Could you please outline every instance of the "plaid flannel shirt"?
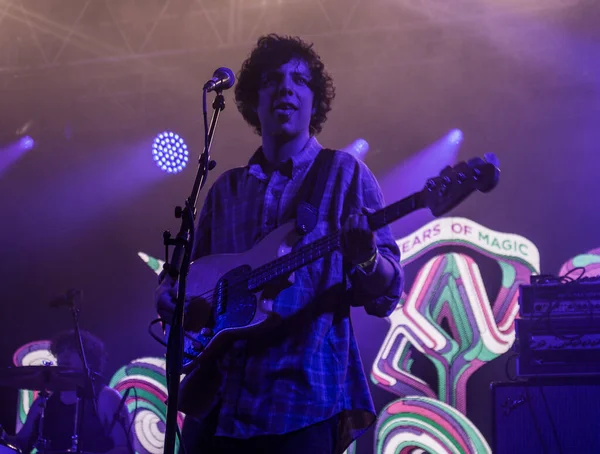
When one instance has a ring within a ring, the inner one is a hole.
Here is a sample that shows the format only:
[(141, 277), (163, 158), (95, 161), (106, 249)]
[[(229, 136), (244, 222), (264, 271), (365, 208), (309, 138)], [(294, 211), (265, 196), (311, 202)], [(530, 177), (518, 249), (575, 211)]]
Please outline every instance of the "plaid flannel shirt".
[[(284, 336), (272, 335), (266, 339), (237, 342), (222, 361), (224, 380), (221, 392), (217, 436), (245, 438), (268, 434), (283, 434), (303, 428), (336, 415), (340, 415), (339, 452), (343, 451), (375, 421), (375, 411), (350, 319), (350, 306), (364, 306), (367, 313), (381, 317), (389, 315), (396, 306), (401, 294), (403, 275), (399, 264), (400, 253), (391, 233), (387, 227), (375, 232), (379, 251), (395, 265), (395, 278), (384, 295), (374, 299), (352, 284), (354, 275), (338, 251), (297, 271), (293, 285), (279, 293), (274, 302), (274, 310), (284, 316), (304, 312), (292, 327), (288, 326)], [(194, 246), (193, 259), (212, 254), (245, 252), (278, 226), (295, 219), (301, 185), (314, 159), (322, 148), (315, 138), (311, 138), (301, 152), (282, 165), (269, 176), (263, 171), (264, 156), (260, 147), (245, 167), (232, 169), (221, 175), (210, 189), (199, 217)], [(341, 228), (348, 215), (360, 212), (363, 207), (378, 209), (383, 206), (382, 194), (374, 177), (363, 162), (344, 152), (335, 152), (321, 204), (317, 226), (301, 240), (303, 245)]]

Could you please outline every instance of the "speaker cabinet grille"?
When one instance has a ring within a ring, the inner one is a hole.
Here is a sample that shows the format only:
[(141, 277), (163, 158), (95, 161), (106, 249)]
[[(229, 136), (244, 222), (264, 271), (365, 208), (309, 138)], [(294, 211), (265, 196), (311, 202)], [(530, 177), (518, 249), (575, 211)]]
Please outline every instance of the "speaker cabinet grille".
[(587, 377), (574, 379), (556, 378), (536, 378), (525, 382), (495, 383), (491, 384), (494, 410), (494, 438), (492, 442), (494, 454), (534, 454), (600, 453), (600, 379)]

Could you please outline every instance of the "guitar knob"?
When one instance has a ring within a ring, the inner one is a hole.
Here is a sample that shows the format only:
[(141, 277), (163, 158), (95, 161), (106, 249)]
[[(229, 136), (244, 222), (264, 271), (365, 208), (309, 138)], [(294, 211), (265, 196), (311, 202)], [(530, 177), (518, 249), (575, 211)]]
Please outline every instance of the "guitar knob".
[(197, 341), (193, 341), (192, 344), (193, 349), (197, 352), (201, 352), (204, 348), (204, 346), (201, 342)]
[(433, 179), (429, 179), (426, 184), (426, 188), (431, 191), (436, 188), (436, 183)]

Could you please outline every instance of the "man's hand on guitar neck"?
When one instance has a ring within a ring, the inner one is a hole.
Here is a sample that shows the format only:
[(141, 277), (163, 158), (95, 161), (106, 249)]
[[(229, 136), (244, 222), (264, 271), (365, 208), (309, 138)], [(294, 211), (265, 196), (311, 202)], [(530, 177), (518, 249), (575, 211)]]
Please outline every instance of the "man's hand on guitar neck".
[(349, 216), (341, 230), (341, 251), (344, 258), (354, 266), (365, 262), (372, 258), (377, 251), (377, 246), (374, 233), (370, 229), (368, 223), (367, 213), (366, 209), (363, 214), (353, 214)]
[(386, 292), (395, 276), (395, 269), (389, 261), (378, 252), (375, 235), (370, 229), (367, 216), (368, 212), (365, 208), (362, 214), (354, 214), (349, 216), (341, 230), (341, 252), (345, 260), (351, 264), (355, 275), (359, 284), (366, 293), (375, 296), (381, 295)]

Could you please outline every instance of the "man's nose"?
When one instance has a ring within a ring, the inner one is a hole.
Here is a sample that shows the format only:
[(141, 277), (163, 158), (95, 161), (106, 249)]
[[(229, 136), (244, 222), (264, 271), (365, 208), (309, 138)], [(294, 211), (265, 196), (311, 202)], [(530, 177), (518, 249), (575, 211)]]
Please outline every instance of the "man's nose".
[(287, 76), (281, 78), (279, 85), (279, 94), (282, 95), (289, 94), (293, 93), (293, 86), (292, 82), (291, 77)]

